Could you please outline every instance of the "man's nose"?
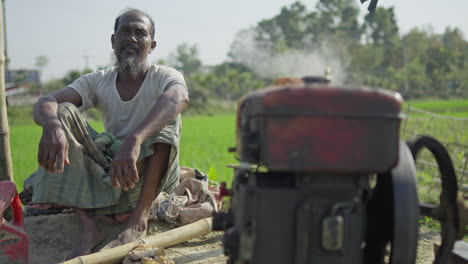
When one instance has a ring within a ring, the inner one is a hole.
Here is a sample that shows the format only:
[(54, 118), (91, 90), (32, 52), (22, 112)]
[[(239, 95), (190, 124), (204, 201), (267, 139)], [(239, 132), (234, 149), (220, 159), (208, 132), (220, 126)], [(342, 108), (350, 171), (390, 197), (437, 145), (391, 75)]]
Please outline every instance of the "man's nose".
[(135, 43), (137, 42), (137, 38), (136, 38), (135, 34), (131, 33), (133, 34), (129, 34), (128, 38), (127, 36), (127, 41), (133, 42)]

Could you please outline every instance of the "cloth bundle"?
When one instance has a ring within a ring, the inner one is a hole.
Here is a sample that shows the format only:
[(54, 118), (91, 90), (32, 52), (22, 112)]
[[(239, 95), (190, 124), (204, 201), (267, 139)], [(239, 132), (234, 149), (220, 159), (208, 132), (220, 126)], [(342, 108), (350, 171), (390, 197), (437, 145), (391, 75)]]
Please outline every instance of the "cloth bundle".
[(213, 212), (218, 212), (220, 203), (217, 199), (219, 196), (219, 188), (216, 186), (208, 186), (208, 183), (194, 178), (187, 178), (182, 180), (180, 184), (176, 187), (174, 191), (170, 194), (163, 192), (153, 202), (150, 214), (150, 219), (161, 219), (173, 224), (180, 225), (185, 225), (207, 217), (211, 216)]

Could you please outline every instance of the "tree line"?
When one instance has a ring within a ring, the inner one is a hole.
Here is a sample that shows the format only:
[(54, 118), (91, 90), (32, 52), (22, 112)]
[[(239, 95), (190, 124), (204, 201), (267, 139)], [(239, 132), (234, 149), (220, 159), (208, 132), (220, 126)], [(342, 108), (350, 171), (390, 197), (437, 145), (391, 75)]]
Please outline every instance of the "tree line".
[[(312, 11), (300, 2), (296, 2), (282, 8), (278, 14), (240, 31), (231, 45), (228, 55), (228, 60), (218, 65), (207, 66), (202, 64), (197, 46), (183, 43), (167, 58), (157, 63), (173, 66), (184, 74), (190, 92), (191, 108), (202, 108), (213, 102), (233, 102), (247, 92), (261, 88), (271, 83), (275, 78), (307, 72), (300, 68), (313, 69), (310, 65), (301, 61), (305, 59), (310, 61), (312, 65), (325, 69), (328, 62), (338, 62), (341, 74), (340, 83), (349, 86), (366, 86), (382, 88), (400, 92), (407, 99), (434, 97), (441, 98), (464, 97), (468, 96), (468, 43), (459, 29), (447, 27), (443, 33), (436, 33), (430, 28), (414, 28), (405, 33), (400, 32), (393, 7), (378, 7), (373, 15), (367, 14), (361, 23), (359, 19), (359, 10), (356, 1), (342, 0), (320, 0)], [(49, 92), (67, 85), (84, 72), (73, 71), (63, 78), (45, 83), (45, 91)], [(291, 60), (268, 60), (274, 57), (285, 58), (290, 55), (294, 55)], [(276, 71), (270, 71), (279, 66), (285, 66)]]

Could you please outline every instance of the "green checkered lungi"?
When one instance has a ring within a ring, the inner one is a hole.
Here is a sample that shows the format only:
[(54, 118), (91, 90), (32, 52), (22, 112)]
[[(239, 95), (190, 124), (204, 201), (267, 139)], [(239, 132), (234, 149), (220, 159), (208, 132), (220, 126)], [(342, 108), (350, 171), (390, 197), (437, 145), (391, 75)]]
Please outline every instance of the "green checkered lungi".
[[(141, 161), (154, 153), (154, 143), (166, 143), (172, 145), (167, 172), (161, 181), (158, 191), (170, 192), (178, 185), (180, 173), (178, 159), (178, 153), (181, 124), (180, 116), (160, 131), (142, 143), (137, 165), (140, 179), (135, 188), (128, 191), (122, 191), (122, 189), (115, 189), (112, 185), (109, 173), (112, 154), (120, 142), (108, 133), (100, 134), (91, 128), (89, 124), (85, 121), (77, 107), (69, 103), (59, 104), (58, 116), (66, 134), (69, 145), (69, 157), (70, 165), (65, 165), (64, 173), (50, 173), (39, 167), (34, 180), (33, 197), (32, 203), (49, 203), (78, 208), (89, 209), (96, 215), (113, 214), (127, 212), (135, 208), (138, 201), (143, 180), (144, 162)], [(102, 146), (103, 140), (109, 147), (103, 151)]]

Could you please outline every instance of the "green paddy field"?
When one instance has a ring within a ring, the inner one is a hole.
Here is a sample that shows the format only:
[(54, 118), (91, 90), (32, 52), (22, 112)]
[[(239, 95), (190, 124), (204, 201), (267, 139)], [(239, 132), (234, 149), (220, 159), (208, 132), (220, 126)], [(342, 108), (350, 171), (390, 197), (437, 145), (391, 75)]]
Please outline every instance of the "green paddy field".
[[(229, 164), (237, 163), (233, 153), (228, 153), (227, 148), (235, 146), (235, 113), (224, 115), (196, 116), (184, 116), (180, 152), (180, 165), (194, 167), (209, 174), (210, 178), (217, 181), (228, 181), (232, 179), (233, 171), (225, 166)], [(402, 124), (402, 138), (417, 134), (426, 134), (431, 135), (450, 145), (454, 143), (461, 146), (468, 146), (468, 100), (426, 100), (422, 101), (412, 101), (405, 104), (412, 107), (436, 113), (440, 115), (456, 117), (459, 119), (446, 119), (412, 111), (404, 108), (408, 118)], [(9, 107), (10, 137), (15, 181), (21, 191), (24, 179), (34, 172), (37, 167), (37, 148), (41, 133), (41, 128), (32, 123), (30, 107)], [(468, 157), (468, 147), (450, 147), (453, 160), (458, 168), (466, 165)], [(420, 181), (429, 184), (434, 177), (439, 177), (430, 171), (422, 173)], [(102, 131), (103, 127), (99, 121), (90, 121), (91, 125), (98, 131)], [(466, 183), (466, 177), (460, 176), (460, 181)]]

